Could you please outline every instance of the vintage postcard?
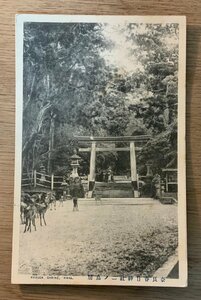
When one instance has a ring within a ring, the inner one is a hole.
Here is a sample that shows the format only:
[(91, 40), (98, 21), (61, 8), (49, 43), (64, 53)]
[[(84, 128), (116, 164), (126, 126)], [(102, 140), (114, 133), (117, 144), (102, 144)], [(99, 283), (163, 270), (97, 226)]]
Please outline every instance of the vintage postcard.
[(64, 284), (183, 287), (187, 285), (186, 197), (185, 150), (185, 96), (186, 18), (182, 16), (112, 16), (16, 15), (16, 143), (12, 274), (12, 283), (33, 284)]

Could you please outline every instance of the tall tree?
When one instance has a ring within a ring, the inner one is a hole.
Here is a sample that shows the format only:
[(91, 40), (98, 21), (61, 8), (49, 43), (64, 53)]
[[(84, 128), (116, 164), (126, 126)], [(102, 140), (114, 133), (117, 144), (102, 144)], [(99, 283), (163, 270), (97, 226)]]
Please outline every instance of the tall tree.
[[(105, 45), (101, 33), (101, 26), (94, 24), (72, 24), (27, 23), (25, 26), (24, 39), (24, 103), (23, 136), (23, 158), (26, 163), (31, 164), (27, 158), (30, 154), (36, 139), (40, 139), (45, 142), (44, 134), (49, 133), (49, 138), (52, 142), (47, 143), (46, 147), (42, 145), (34, 151), (39, 155), (43, 155), (48, 151), (52, 152), (53, 148), (53, 126), (52, 112), (54, 111), (66, 120), (73, 121), (73, 114), (71, 108), (75, 103), (75, 101), (79, 101), (83, 96), (90, 98), (90, 85), (93, 84), (93, 79), (96, 71), (101, 68), (102, 61), (98, 53)], [(50, 171), (50, 154), (46, 153), (49, 158), (48, 168)], [(65, 115), (62, 109), (66, 109)], [(42, 149), (45, 153), (40, 153)], [(71, 110), (71, 114), (67, 114)]]

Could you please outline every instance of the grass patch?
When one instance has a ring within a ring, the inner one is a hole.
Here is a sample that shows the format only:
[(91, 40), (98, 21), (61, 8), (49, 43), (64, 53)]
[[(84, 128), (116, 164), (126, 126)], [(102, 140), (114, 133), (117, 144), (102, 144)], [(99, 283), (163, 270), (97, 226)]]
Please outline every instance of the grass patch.
[[(177, 247), (178, 243), (178, 235), (177, 226), (168, 226), (161, 229), (156, 229), (152, 232), (146, 235), (140, 237), (131, 245), (129, 239), (128, 241), (116, 242), (114, 249), (107, 254), (107, 256), (102, 255), (101, 259), (96, 260), (89, 263), (88, 266), (89, 273), (93, 274), (101, 273), (99, 274), (106, 273), (118, 276), (122, 274), (126, 276), (131, 275), (147, 276), (151, 278), (157, 269), (161, 267), (174, 252)], [(110, 267), (107, 260), (113, 255), (113, 259), (110, 263)], [(104, 269), (108, 265), (109, 267), (108, 270)]]

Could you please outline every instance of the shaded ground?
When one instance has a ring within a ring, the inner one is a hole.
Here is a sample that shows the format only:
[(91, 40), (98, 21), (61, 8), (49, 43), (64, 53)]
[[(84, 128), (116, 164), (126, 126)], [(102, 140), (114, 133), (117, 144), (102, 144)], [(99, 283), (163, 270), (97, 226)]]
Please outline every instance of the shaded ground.
[(141, 199), (137, 201), (130, 199), (126, 201), (122, 199), (117, 201), (113, 200), (107, 200), (103, 201), (102, 205), (96, 205), (93, 200), (79, 200), (79, 212), (72, 212), (72, 201), (65, 202), (63, 207), (57, 207), (56, 211), (48, 211), (46, 216), (47, 226), (40, 227), (37, 219), (37, 231), (23, 233), (23, 226), (20, 224), (20, 261), (19, 270), (21, 274), (65, 275), (86, 276), (87, 274), (115, 276), (122, 274), (126, 276), (130, 274), (135, 275), (140, 274), (144, 276), (151, 276), (167, 259), (174, 251), (177, 246), (177, 206), (171, 205), (162, 205), (158, 201)]

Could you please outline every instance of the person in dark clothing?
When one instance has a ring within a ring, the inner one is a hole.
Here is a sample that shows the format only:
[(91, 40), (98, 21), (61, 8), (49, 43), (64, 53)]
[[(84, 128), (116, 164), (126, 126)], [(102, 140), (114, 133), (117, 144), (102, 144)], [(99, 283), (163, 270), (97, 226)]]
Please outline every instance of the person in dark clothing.
[(78, 199), (75, 197), (73, 197), (73, 211), (78, 211), (79, 210), (78, 207)]
[(78, 198), (83, 198), (84, 196), (84, 189), (82, 183), (81, 185), (81, 181), (80, 178), (75, 178), (71, 185), (70, 186), (70, 193), (73, 200), (73, 211), (78, 211)]

